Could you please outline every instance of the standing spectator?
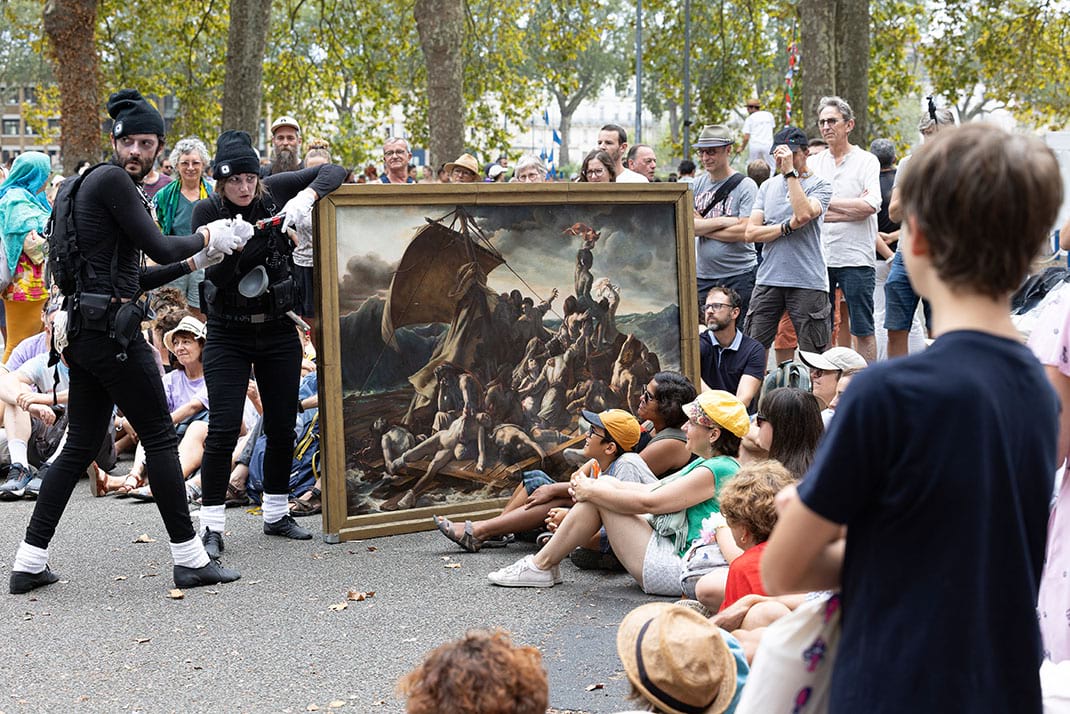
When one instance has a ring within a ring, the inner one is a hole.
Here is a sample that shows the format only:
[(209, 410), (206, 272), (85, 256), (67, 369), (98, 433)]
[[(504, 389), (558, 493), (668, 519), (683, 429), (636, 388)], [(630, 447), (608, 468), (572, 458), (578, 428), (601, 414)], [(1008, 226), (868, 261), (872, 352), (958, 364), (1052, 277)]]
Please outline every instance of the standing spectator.
[(604, 151), (596, 149), (588, 153), (583, 159), (578, 182), (615, 182), (616, 171), (611, 156)]
[(631, 147), (627, 155), (627, 160), (628, 168), (637, 173), (643, 176), (650, 182), (655, 181), (655, 174), (657, 163), (655, 152), (650, 146), (643, 144), (637, 144)]
[[(855, 126), (852, 109), (847, 102), (835, 96), (821, 98), (819, 105), (819, 125), (823, 138), (828, 142), (829, 150), (812, 158), (810, 165), (813, 171), (832, 185), (833, 193), (822, 225), (822, 238), (828, 263), (829, 293), (833, 311), (838, 309), (835, 294), (836, 288), (842, 288), (850, 319), (850, 333), (855, 339), (855, 350), (872, 363), (877, 358), (873, 314), (873, 295), (875, 288), (875, 246), (878, 238), (876, 214), (881, 204), (879, 161), (873, 154), (849, 143), (848, 136)], [(840, 338), (841, 346), (851, 346), (845, 331)]]
[(690, 159), (683, 159), (678, 166), (678, 181), (685, 183), (693, 183), (695, 179), (696, 164)]
[(709, 125), (704, 127), (695, 145), (705, 170), (692, 185), (694, 200), (694, 230), (696, 238), (696, 270), (700, 311), (706, 303), (706, 294), (715, 285), (731, 286), (740, 296), (740, 315), (746, 317), (755, 282), (757, 260), (754, 246), (746, 241), (746, 227), (758, 189), (755, 181), (733, 169), (729, 164), (734, 140), (726, 126)]
[(518, 162), (514, 176), (515, 181), (526, 183), (541, 183), (545, 181), (546, 169), (539, 158), (531, 155), (524, 155)]
[(832, 194), (831, 184), (810, 172), (807, 163), (807, 137), (799, 128), (787, 127), (775, 136), (774, 156), (779, 173), (761, 186), (746, 231), (747, 241), (764, 243), (763, 260), (757, 271), (756, 286), (744, 330), (767, 350), (772, 343), (785, 308), (798, 336), (799, 345), (810, 351), (823, 352), (829, 341), (831, 307), (828, 300), (828, 276), (822, 250), (820, 234), (821, 221)]
[(261, 178), (288, 171), (294, 171), (304, 167), (300, 162), (301, 142), (301, 127), (296, 119), (288, 115), (277, 118), (271, 125), (272, 161), (269, 167), (261, 172)]
[(41, 310), (49, 295), (44, 279), (46, 243), (42, 236), (51, 208), (44, 193), (51, 170), (51, 161), (45, 153), (30, 151), (19, 155), (15, 160), (7, 177), (0, 186), (0, 245), (12, 281), (3, 290), (2, 294), (7, 323), (6, 343), (2, 359), (6, 363), (13, 349), (24, 339), (41, 331)]
[(383, 144), (383, 151), (385, 171), (379, 178), (380, 183), (388, 184), (392, 183), (399, 184), (416, 183), (409, 175), (408, 168), (412, 154), (408, 143), (405, 139), (398, 137), (391, 137)]
[(170, 175), (158, 170), (158, 162), (153, 164), (152, 169), (143, 181), (142, 187), (147, 197), (151, 199), (163, 188), (172, 182), (173, 178)]
[(748, 115), (744, 122), (742, 129), (742, 141), (740, 147), (741, 152), (749, 147), (748, 163), (757, 160), (765, 161), (771, 170), (774, 166), (771, 152), (775, 127), (775, 117), (769, 112), (761, 109), (761, 101), (757, 98), (753, 98), (747, 101), (746, 107)]
[(870, 150), (878, 159), (880, 166), (881, 205), (877, 215), (878, 239), (876, 243), (876, 265), (874, 301), (874, 317), (878, 359), (887, 359), (887, 332), (884, 326), (886, 315), (885, 285), (894, 259), (899, 233), (899, 224), (889, 218), (888, 212), (897, 171), (895, 146), (890, 139), (875, 139), (870, 146)]
[(624, 167), (623, 162), (628, 152), (627, 133), (620, 125), (608, 124), (602, 127), (597, 138), (597, 148), (607, 154), (613, 164), (614, 181), (618, 183), (646, 183), (649, 179), (642, 175)]
[[(211, 189), (202, 172), (209, 159), (206, 146), (198, 137), (187, 137), (177, 142), (171, 153), (171, 163), (178, 167), (178, 180), (164, 187), (153, 199), (157, 221), (165, 235), (185, 236), (193, 232), (191, 224), (193, 206), (197, 201), (207, 198)], [(200, 269), (176, 279), (166, 285), (180, 290), (185, 297), (191, 312), (201, 320), (204, 315), (200, 308), (200, 285), (204, 278), (204, 270)]]
[(449, 183), (476, 183), (480, 181), (479, 164), (475, 157), (467, 153), (463, 153), (456, 161), (445, 164), (444, 169), (449, 178)]
[[(897, 252), (885, 284), (885, 327), (888, 333), (888, 357), (904, 356), (911, 351), (919, 351), (924, 346), (909, 338), (919, 332), (916, 315), (919, 297), (912, 286), (907, 273), (903, 256)], [(928, 114), (918, 123), (923, 143), (940, 131), (955, 126), (955, 117), (948, 108), (937, 108), (930, 96)], [(905, 173), (910, 157), (906, 156), (900, 161), (888, 209), (889, 219), (898, 222), (902, 216), (897, 185)], [(927, 303), (923, 303), (926, 321), (930, 323), (932, 319)], [(912, 340), (915, 344), (912, 350)]]
[[(1063, 198), (1055, 155), (1037, 138), (1014, 135), (990, 125), (976, 124), (944, 132), (920, 149), (900, 184), (903, 213), (900, 247), (917, 293), (932, 300), (937, 341), (922, 354), (872, 365), (853, 378), (812, 466), (794, 494), (789, 487), (779, 496), (780, 517), (762, 559), (762, 581), (770, 594), (841, 588), (842, 631), (831, 680), (829, 712), (1042, 712), (1039, 672), (1043, 653), (1036, 608), (1058, 445), (1059, 402), (1036, 359), (1022, 343), (1008, 312), (1008, 302), (1046, 240)], [(919, 613), (929, 613), (919, 637)]]

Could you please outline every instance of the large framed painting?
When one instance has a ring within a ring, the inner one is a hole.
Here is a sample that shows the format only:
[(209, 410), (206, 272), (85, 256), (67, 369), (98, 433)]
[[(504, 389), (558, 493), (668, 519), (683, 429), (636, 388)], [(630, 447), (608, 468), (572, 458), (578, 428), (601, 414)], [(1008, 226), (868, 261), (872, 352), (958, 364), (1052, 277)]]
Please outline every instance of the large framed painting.
[(559, 480), (571, 472), (570, 449), (581, 446), (587, 428), (579, 412), (619, 407), (635, 411), (646, 382), (661, 368), (681, 371), (699, 384), (692, 208), (687, 184), (565, 184), (519, 185), (471, 184), (467, 185), (345, 186), (318, 204), (316, 289), (318, 310), (324, 533), (329, 542), (434, 528), (431, 514), (474, 520), (497, 514), (526, 472), (538, 469)]

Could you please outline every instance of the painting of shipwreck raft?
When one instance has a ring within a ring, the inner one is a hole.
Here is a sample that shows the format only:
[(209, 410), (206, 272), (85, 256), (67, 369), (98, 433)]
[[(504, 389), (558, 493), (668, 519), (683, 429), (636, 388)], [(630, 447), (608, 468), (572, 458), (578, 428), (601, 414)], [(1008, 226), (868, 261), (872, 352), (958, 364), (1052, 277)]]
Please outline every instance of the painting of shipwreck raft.
[(635, 409), (651, 376), (662, 368), (697, 373), (694, 311), (678, 309), (695, 301), (685, 188), (657, 187), (638, 196), (636, 192), (578, 191), (573, 187), (475, 187), (423, 192), (408, 204), (394, 203), (407, 187), (384, 187), (388, 193), (343, 194), (319, 228), (333, 236), (332, 261), (322, 261), (319, 279), (324, 330), (321, 366), (325, 400), (338, 402), (337, 421), (327, 412), (324, 429), (328, 485), (325, 531), (353, 537), (429, 528), (431, 512), (473, 518), (494, 513), (520, 482), (524, 472), (538, 469), (559, 480), (571, 473), (568, 450), (581, 447), (587, 428), (580, 410)]

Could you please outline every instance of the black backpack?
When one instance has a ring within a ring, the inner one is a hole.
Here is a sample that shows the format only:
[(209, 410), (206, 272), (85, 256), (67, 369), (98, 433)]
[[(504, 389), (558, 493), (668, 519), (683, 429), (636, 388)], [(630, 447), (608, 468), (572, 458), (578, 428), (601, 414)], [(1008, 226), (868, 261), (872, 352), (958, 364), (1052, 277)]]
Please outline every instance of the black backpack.
[(88, 262), (79, 250), (77, 242), (77, 232), (74, 217), (74, 202), (78, 191), (84, 180), (92, 171), (106, 164), (100, 163), (87, 169), (80, 175), (74, 176), (66, 180), (60, 185), (53, 203), (53, 209), (46, 225), (44, 235), (48, 244), (48, 257), (47, 266), (49, 278), (45, 281), (57, 286), (64, 296), (72, 296), (80, 291), (81, 272)]

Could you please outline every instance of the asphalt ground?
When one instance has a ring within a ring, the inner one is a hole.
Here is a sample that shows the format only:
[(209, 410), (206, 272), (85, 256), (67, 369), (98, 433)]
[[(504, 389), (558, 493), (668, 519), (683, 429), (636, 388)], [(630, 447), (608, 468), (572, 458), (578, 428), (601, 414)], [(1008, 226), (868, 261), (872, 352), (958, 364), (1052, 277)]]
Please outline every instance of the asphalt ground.
[[(7, 575), (33, 506), (30, 500), (0, 504), (0, 546), (5, 554), (0, 569), (4, 585), (0, 611), (0, 712), (403, 712), (405, 703), (393, 692), (398, 678), (416, 666), (428, 650), (474, 627), (501, 627), (511, 632), (515, 641), (540, 648), (549, 677), (551, 709), (578, 712), (613, 712), (631, 708), (624, 697), (629, 688), (614, 647), (617, 625), (629, 610), (653, 598), (642, 593), (628, 575), (577, 570), (568, 560), (561, 565), (565, 583), (550, 589), (508, 589), (489, 585), (485, 574), (535, 550), (534, 544), (520, 543), (471, 555), (459, 550), (436, 531), (330, 545), (320, 539), (298, 542), (262, 535), (260, 516), (245, 509), (229, 509), (224, 563), (242, 571), (242, 579), (231, 584), (185, 590), (181, 599), (168, 598), (173, 586), (166, 535), (154, 505), (112, 498), (94, 499), (84, 478), (77, 488), (50, 549), (50, 564), (62, 581), (24, 596), (7, 595)], [(347, 599), (349, 591), (375, 594), (362, 601)], [(319, 535), (319, 517), (301, 519)]]

